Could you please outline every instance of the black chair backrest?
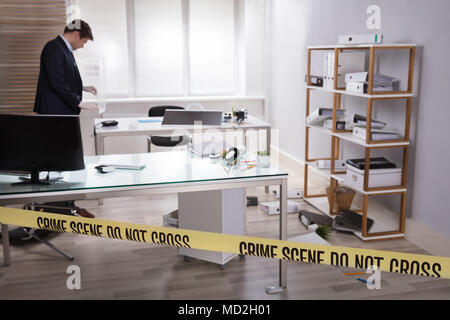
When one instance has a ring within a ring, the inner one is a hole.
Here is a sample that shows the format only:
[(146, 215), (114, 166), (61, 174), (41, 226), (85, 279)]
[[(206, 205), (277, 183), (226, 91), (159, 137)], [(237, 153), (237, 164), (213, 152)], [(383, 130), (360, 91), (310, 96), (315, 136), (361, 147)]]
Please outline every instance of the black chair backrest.
[(148, 114), (149, 117), (162, 117), (167, 109), (184, 109), (184, 107), (178, 106), (154, 106), (149, 109)]

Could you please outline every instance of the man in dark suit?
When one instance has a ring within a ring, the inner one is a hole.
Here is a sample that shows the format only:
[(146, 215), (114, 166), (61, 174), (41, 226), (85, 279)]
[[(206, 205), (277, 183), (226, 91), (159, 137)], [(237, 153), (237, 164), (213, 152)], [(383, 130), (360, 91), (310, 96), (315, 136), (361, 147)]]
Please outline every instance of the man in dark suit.
[[(39, 114), (62, 115), (80, 115), (81, 109), (94, 110), (98, 110), (97, 104), (91, 103), (82, 103), (82, 91), (92, 92), (95, 96), (98, 93), (95, 87), (91, 86), (83, 87), (82, 80), (76, 62), (72, 53), (73, 51), (83, 47), (88, 40), (94, 41), (90, 26), (82, 20), (74, 20), (65, 27), (63, 34), (50, 41), (45, 45), (41, 54), (40, 65), (40, 71), (35, 101), (34, 112)], [(62, 207), (76, 209), (76, 213), (81, 216), (91, 218), (95, 217), (93, 214), (82, 208), (76, 207), (74, 201), (58, 202), (46, 203), (45, 205), (56, 207)]]
[(82, 90), (96, 94), (97, 92), (94, 86), (83, 87), (82, 80), (72, 52), (83, 47), (88, 40), (94, 40), (90, 26), (82, 20), (74, 20), (65, 27), (63, 35), (60, 35), (46, 44), (43, 49), (40, 61), (40, 71), (35, 101), (34, 112), (41, 114), (66, 115), (79, 115), (82, 109), (97, 110), (97, 105), (92, 103), (82, 103)]

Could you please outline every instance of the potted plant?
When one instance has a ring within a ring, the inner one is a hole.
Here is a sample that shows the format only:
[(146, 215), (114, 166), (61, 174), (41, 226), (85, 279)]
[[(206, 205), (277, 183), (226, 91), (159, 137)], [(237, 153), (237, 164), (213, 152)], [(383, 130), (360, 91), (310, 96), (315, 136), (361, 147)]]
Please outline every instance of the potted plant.
[(322, 224), (318, 226), (315, 232), (317, 234), (325, 240), (328, 240), (329, 236), (331, 235), (332, 229), (329, 225), (323, 224)]
[(257, 164), (258, 167), (269, 167), (270, 165), (270, 152), (268, 151), (258, 151)]

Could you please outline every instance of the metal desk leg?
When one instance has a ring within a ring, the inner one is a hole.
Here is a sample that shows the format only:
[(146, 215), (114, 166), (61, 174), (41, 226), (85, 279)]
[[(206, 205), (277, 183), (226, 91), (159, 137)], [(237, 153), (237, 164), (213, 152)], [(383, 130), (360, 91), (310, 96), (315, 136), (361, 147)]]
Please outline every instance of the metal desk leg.
[(9, 238), (8, 225), (4, 224), (1, 224), (2, 238), (3, 251), (4, 263), (5, 266), (9, 266), (11, 262), (10, 255), (10, 249)]
[[(287, 240), (287, 179), (282, 179), (282, 183), (280, 186), (280, 231), (279, 240)], [(282, 291), (287, 288), (287, 261), (282, 259), (279, 262), (279, 285), (277, 286), (266, 287), (266, 293), (271, 294), (284, 292)]]
[(100, 135), (94, 133), (95, 155), (104, 155), (104, 137)]
[[(269, 129), (266, 129), (266, 151), (270, 152), (271, 144), (271, 128), (267, 128)], [(265, 186), (265, 193), (269, 193), (269, 186)]]
[[(94, 137), (95, 151), (95, 155), (104, 155), (104, 137), (99, 135), (95, 134), (95, 127), (94, 130)], [(98, 200), (98, 206), (102, 206), (103, 204), (103, 200), (104, 199), (100, 198)]]

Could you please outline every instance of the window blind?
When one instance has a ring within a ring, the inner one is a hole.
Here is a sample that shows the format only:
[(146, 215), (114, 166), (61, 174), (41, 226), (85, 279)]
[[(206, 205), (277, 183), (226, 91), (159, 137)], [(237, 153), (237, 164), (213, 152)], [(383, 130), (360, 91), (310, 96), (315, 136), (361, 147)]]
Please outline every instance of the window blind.
[(235, 57), (234, 0), (189, 0), (189, 61), (190, 83), (190, 94), (231, 94), (235, 92), (235, 82), (236, 68)]
[(0, 0), (0, 113), (29, 113), (33, 110), (40, 64), (40, 55), (45, 43), (62, 33), (66, 24), (66, 8), (64, 0), (56, 0), (50, 1)]
[[(83, 85), (93, 85), (97, 87), (99, 94), (111, 97), (118, 96), (128, 96), (129, 92), (129, 64), (127, 34), (127, 12), (125, 0), (73, 0), (70, 5), (79, 7), (74, 11), (74, 15), (88, 23), (92, 30), (94, 41), (88, 41), (84, 47), (79, 49), (74, 52), (83, 82)], [(92, 77), (92, 61), (101, 61), (97, 68), (102, 72), (96, 77)], [(83, 93), (83, 100), (94, 97), (87, 93)]]
[(141, 96), (160, 96), (183, 95), (183, 57), (184, 53), (183, 38), (182, 11), (182, 0), (135, 0), (134, 17), (135, 15), (135, 53), (136, 95)]
[(127, 95), (131, 97), (198, 95), (208, 95), (233, 94), (237, 91), (235, 8), (235, 0), (135, 0), (131, 1), (119, 0), (71, 0), (70, 5), (78, 5), (80, 17), (92, 26), (95, 41), (86, 43), (85, 48), (76, 52), (77, 61), (85, 84), (90, 81), (89, 74), (96, 74), (91, 70), (103, 69), (89, 62), (84, 69), (83, 60), (94, 61), (100, 57), (103, 68), (107, 94), (110, 97)]

